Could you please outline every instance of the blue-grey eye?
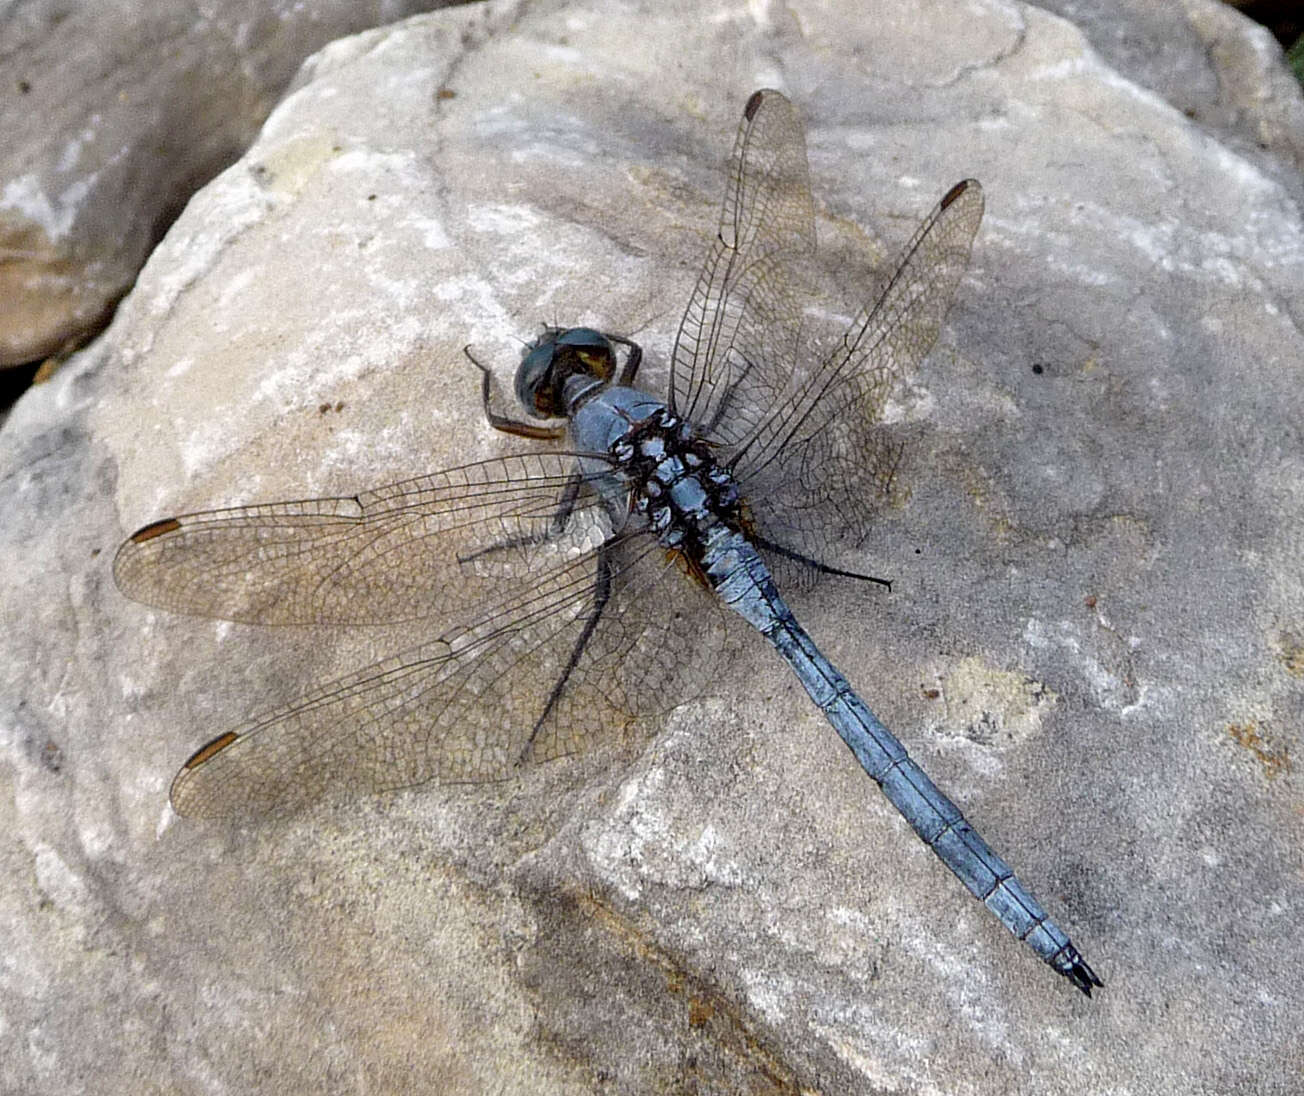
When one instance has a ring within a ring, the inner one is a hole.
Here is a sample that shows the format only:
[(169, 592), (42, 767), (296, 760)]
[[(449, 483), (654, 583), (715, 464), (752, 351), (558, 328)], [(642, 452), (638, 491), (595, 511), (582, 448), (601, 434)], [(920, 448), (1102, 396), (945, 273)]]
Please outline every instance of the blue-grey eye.
[(549, 376), (553, 365), (555, 341), (544, 337), (525, 354), (517, 371), (515, 381), (515, 389), (518, 400), (524, 407), (542, 411), (538, 398), (540, 387)]
[(614, 354), (609, 340), (601, 332), (587, 328), (571, 328), (563, 331), (555, 337), (555, 345), (585, 350), (595, 350)]

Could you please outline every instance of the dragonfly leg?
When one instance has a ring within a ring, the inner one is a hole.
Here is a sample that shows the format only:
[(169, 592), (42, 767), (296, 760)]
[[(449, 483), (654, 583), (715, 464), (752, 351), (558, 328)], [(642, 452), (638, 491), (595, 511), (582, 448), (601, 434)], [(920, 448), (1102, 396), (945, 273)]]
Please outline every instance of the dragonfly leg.
[[(753, 368), (753, 363), (748, 359), (744, 359), (745, 365), (722, 396), (710, 421), (703, 425), (700, 430), (701, 437), (711, 438), (720, 424), (733, 410), (734, 397), (741, 391), (741, 385)], [(744, 445), (737, 453), (730, 455), (735, 463), (740, 455), (747, 449)]]
[(616, 382), (618, 386), (632, 386), (642, 360), (642, 350), (639, 344), (629, 339), (620, 336), (603, 333), (609, 341), (626, 346), (629, 351), (624, 365)]
[(868, 575), (833, 567), (759, 535), (753, 535), (749, 538), (757, 546), (788, 559), (804, 564), (822, 573), (872, 582), (891, 590), (891, 581)]
[(502, 432), (533, 439), (546, 440), (559, 440), (565, 436), (566, 428), (564, 424), (551, 427), (514, 419), (496, 412), (492, 408), (492, 372), (471, 355), (469, 343), (462, 351), (482, 375), (482, 395), (483, 407), (486, 419), (493, 428)]
[(612, 569), (610, 551), (604, 546), (597, 553), (597, 570), (593, 590), (593, 604), (580, 635), (576, 639), (566, 665), (558, 677), (549, 695), (544, 707), (518, 757), (517, 764), (523, 764), (529, 757), (541, 728), (553, 710), (579, 662), (600, 620), (611, 594)]
[(577, 471), (569, 477), (558, 501), (558, 506), (553, 516), (551, 530), (554, 535), (559, 536), (563, 533), (572, 514), (585, 478)]
[(553, 514), (547, 533), (540, 536), (517, 536), (495, 541), (474, 552), (458, 555), (459, 565), (466, 565), (491, 554), (507, 550), (518, 549), (560, 538), (566, 532), (566, 528), (575, 507), (584, 478), (577, 472), (568, 478), (558, 499), (557, 507)]

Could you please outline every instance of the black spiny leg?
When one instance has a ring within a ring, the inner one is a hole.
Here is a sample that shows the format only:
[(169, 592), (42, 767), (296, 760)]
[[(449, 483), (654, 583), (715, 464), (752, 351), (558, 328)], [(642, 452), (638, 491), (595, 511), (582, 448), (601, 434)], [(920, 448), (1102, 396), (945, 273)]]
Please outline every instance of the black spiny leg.
[[(707, 438), (713, 437), (718, 426), (725, 418), (731, 408), (735, 394), (737, 393), (742, 382), (752, 370), (753, 366), (749, 359), (744, 359), (745, 363), (744, 367), (722, 396), (709, 423), (704, 424), (699, 432), (700, 436)], [(745, 445), (739, 452), (733, 455), (732, 460), (736, 464), (738, 457), (747, 450)]]
[(806, 565), (822, 573), (872, 582), (891, 589), (891, 581), (826, 565), (810, 557), (765, 538), (752, 535), (751, 540), (756, 546), (786, 558)]
[(558, 677), (543, 709), (519, 755), (517, 763), (522, 765), (530, 755), (539, 732), (552, 711), (570, 679), (601, 618), (602, 613), (610, 598), (612, 573), (609, 549), (605, 545), (597, 553), (597, 573), (594, 584), (594, 603), (584, 626), (573, 647), (566, 666)]
[(551, 532), (553, 536), (561, 536), (574, 510), (580, 491), (584, 484), (585, 478), (581, 473), (575, 472), (567, 480), (560, 497), (551, 524)]
[(507, 433), (528, 438), (544, 440), (557, 440), (565, 437), (566, 429), (564, 424), (553, 427), (513, 419), (495, 412), (491, 407), (492, 393), (491, 389), (492, 375), (490, 370), (475, 359), (468, 344), (464, 349), (464, 353), (472, 363), (482, 373), (482, 400), (486, 419), (494, 429)]
[(577, 472), (568, 477), (560, 495), (546, 534), (539, 536), (520, 535), (497, 540), (474, 552), (458, 555), (459, 564), (466, 565), (490, 555), (507, 550), (515, 550), (538, 543), (549, 542), (562, 536), (573, 512), (581, 489), (585, 483), (583, 475)]
[(642, 359), (642, 353), (641, 346), (632, 340), (620, 336), (603, 333), (609, 341), (626, 346), (629, 352), (625, 363), (616, 382), (620, 386), (632, 386)]

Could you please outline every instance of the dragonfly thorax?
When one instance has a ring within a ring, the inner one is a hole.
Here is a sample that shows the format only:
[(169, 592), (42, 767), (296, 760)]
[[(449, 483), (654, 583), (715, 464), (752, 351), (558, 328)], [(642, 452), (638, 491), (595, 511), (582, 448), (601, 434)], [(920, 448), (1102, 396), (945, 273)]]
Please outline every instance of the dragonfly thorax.
[(745, 523), (744, 504), (733, 475), (715, 462), (710, 446), (693, 435), (690, 425), (665, 407), (656, 409), (645, 418), (630, 422), (630, 428), (612, 443), (608, 452), (616, 463), (616, 472), (629, 486), (631, 511), (645, 517), (654, 533), (666, 547), (678, 549), (694, 560), (699, 559), (709, 531), (718, 526), (739, 531)]

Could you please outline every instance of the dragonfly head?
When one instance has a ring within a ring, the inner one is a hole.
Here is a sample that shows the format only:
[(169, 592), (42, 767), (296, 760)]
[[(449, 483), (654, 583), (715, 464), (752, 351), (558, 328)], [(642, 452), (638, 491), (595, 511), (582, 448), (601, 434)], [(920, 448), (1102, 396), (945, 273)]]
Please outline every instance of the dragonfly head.
[(526, 348), (516, 374), (515, 392), (522, 405), (530, 412), (545, 417), (563, 417), (567, 412), (564, 397), (565, 382), (572, 376), (590, 376), (604, 382), (611, 380), (616, 371), (616, 353), (611, 341), (599, 331), (587, 328), (546, 328), (541, 337)]

